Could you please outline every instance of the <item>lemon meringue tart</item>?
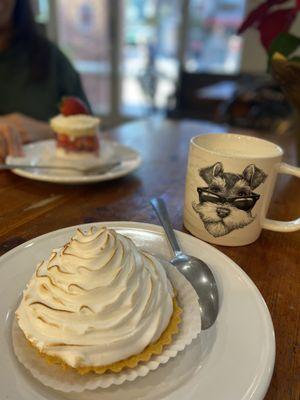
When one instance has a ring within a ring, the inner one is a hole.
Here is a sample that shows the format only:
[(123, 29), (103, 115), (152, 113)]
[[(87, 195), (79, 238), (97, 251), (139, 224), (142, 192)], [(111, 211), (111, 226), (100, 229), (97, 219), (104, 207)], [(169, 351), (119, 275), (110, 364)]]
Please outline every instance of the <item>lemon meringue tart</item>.
[(177, 303), (172, 286), (160, 261), (148, 253), (137, 248), (131, 239), (105, 227), (97, 228), (93, 227), (87, 232), (83, 232), (79, 229), (66, 245), (59, 249), (53, 250), (49, 259), (40, 263), (24, 291), (22, 300), (16, 312), (17, 321), (19, 326), (29, 343), (41, 353), (48, 361), (75, 369), (82, 374), (93, 372), (101, 374), (108, 370), (118, 372), (126, 367), (133, 368), (141, 361), (148, 361), (152, 355), (161, 353), (164, 346), (170, 344), (179, 327), (181, 310)]

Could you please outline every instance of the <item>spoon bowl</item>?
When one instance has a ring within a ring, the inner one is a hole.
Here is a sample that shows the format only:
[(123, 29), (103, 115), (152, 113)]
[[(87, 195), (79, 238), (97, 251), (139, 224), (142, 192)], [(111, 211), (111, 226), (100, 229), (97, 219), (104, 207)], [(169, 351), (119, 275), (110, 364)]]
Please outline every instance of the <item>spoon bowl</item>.
[(216, 320), (219, 309), (219, 299), (218, 288), (213, 273), (205, 262), (195, 257), (184, 254), (180, 248), (170, 221), (164, 201), (159, 198), (153, 198), (150, 202), (156, 213), (165, 231), (174, 253), (175, 257), (169, 262), (176, 267), (178, 271), (182, 273), (189, 282), (190, 282), (197, 293), (201, 316), (201, 321), (202, 329), (205, 330), (211, 327)]
[(171, 262), (185, 277), (191, 283), (198, 295), (198, 298), (201, 316), (202, 329), (204, 330), (213, 325), (218, 314), (219, 304), (218, 288), (214, 277), (209, 267), (201, 260), (192, 256), (188, 256), (182, 253), (173, 258)]

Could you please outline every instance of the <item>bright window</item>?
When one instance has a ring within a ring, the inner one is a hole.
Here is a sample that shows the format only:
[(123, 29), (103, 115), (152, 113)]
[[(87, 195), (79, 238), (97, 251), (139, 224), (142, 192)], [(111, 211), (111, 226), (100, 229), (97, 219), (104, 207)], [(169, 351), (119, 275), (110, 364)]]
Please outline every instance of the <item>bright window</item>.
[(185, 55), (185, 66), (188, 71), (201, 71), (221, 73), (235, 73), (239, 71), (240, 63), (242, 41), (241, 37), (235, 34), (244, 17), (245, 9), (245, 0), (190, 0), (189, 17), (186, 52)]
[(128, 116), (146, 115), (153, 110), (165, 108), (169, 97), (175, 90), (178, 73), (181, 67), (191, 72), (200, 71), (222, 73), (235, 73), (239, 71), (242, 45), (242, 40), (235, 33), (244, 16), (246, 0), (107, 0), (45, 0), (31, 0), (39, 4), (40, 14), (45, 15), (50, 8), (49, 25), (53, 27), (54, 20), (57, 42), (73, 63), (81, 76), (85, 90), (95, 113), (118, 119)]
[(124, 2), (123, 15), (124, 24), (123, 31), (122, 56), (123, 60), (122, 89), (122, 110), (124, 114), (131, 114), (144, 113), (148, 110), (165, 107), (169, 96), (174, 92), (178, 69), (178, 27), (180, 22), (181, 0), (175, 0), (171, 2), (167, 0), (128, 0)]

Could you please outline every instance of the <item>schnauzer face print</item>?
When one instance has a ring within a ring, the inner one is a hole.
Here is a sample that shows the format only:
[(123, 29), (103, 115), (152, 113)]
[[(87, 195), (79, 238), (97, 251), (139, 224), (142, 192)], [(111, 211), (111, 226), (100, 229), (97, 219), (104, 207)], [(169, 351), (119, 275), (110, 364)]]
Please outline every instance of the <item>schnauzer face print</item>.
[(199, 170), (199, 174), (208, 186), (203, 186), (197, 188), (199, 199), (199, 203), (193, 202), (192, 206), (194, 210), (199, 216), (202, 221), (207, 232), (213, 236), (218, 237), (226, 235), (236, 229), (240, 229), (250, 224), (255, 218), (255, 214), (253, 214), (253, 208), (261, 196), (253, 191), (255, 189), (264, 182), (267, 176), (264, 172), (253, 164), (248, 165), (241, 174), (237, 174), (228, 172), (224, 172), (222, 162), (218, 162), (213, 165)]

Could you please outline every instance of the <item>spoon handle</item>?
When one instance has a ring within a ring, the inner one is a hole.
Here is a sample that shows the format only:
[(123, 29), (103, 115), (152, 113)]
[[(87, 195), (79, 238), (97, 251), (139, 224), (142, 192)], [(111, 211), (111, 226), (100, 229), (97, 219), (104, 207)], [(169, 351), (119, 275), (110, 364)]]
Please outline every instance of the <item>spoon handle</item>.
[(161, 198), (154, 198), (150, 200), (150, 204), (151, 204), (160, 222), (164, 229), (175, 255), (176, 256), (180, 254), (182, 254), (179, 244), (176, 238), (175, 233), (172, 227), (167, 209), (164, 200)]

